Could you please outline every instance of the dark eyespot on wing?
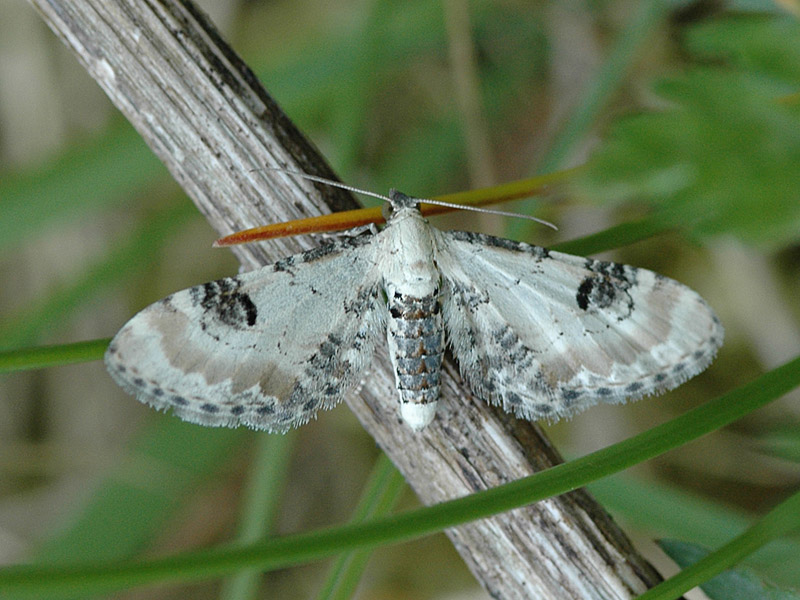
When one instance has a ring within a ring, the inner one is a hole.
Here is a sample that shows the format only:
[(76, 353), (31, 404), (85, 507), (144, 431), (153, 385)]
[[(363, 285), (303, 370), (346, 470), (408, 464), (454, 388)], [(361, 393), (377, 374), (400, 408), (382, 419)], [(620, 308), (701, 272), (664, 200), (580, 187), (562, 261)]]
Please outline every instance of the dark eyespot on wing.
[(643, 269), (539, 250), (526, 245), (460, 232), (440, 232), (437, 236), (437, 259), (442, 275), (442, 305), (448, 340), (466, 381), (477, 395), (525, 419), (554, 419), (573, 414), (599, 402), (617, 403), (670, 389), (703, 370), (711, 361), (723, 337), (722, 327), (713, 312), (696, 293), (677, 282)]
[(258, 315), (257, 307), (246, 291), (241, 291), (243, 281), (235, 276), (210, 282), (190, 289), (189, 293), (194, 303), (201, 308), (207, 316), (233, 328), (242, 329), (255, 326)]
[(381, 296), (372, 240), (348, 238), (280, 261), (280, 269), (273, 266), (180, 291), (138, 313), (119, 331), (106, 354), (106, 363), (115, 381), (141, 401), (163, 411), (168, 409), (184, 420), (209, 426), (245, 426), (279, 432), (308, 421), (319, 410), (333, 407), (359, 380), (370, 359), (386, 314)]

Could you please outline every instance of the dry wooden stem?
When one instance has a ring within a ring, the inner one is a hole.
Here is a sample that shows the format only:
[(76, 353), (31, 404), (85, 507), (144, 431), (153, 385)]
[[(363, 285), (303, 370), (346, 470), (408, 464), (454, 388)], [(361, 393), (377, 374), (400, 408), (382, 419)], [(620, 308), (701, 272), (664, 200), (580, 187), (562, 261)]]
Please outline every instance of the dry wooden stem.
[[(203, 14), (187, 0), (31, 0), (48, 24), (69, 47), (162, 160), (220, 234), (264, 223), (292, 219), (355, 206), (352, 198), (340, 190), (314, 184), (274, 171), (252, 171), (269, 163), (333, 178), (323, 159), (280, 110), (239, 57), (226, 44)], [(580, 491), (449, 530), (448, 534), (477, 578), (494, 598), (631, 598), (659, 581), (657, 573), (636, 552), (603, 510), (585, 493)], [(561, 460), (536, 425), (518, 422), (471, 398), (452, 368), (446, 368), (440, 415), (421, 435), (399, 422), (392, 376), (385, 355), (380, 353), (364, 390), (347, 403), (426, 504), (435, 503), (534, 473)], [(245, 268), (252, 268), (312, 245), (312, 240), (300, 238), (234, 249)]]

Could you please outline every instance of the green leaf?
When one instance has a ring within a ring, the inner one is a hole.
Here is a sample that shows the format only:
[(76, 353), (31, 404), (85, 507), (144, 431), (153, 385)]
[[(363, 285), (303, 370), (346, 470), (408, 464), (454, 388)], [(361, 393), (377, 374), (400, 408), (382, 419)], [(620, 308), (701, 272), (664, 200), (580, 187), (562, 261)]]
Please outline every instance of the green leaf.
[[(795, 109), (780, 102), (781, 97), (800, 84), (800, 53), (786, 52), (776, 43), (757, 55), (751, 44), (736, 45), (741, 58), (728, 67), (692, 67), (684, 74), (660, 80), (653, 89), (668, 104), (666, 109), (621, 119), (612, 127), (607, 142), (593, 155), (579, 184), (584, 193), (609, 203), (636, 199), (647, 201), (658, 209), (655, 215), (666, 225), (681, 226), (700, 238), (732, 232), (746, 242), (775, 248), (800, 239), (800, 119)], [(783, 42), (788, 25), (782, 20), (742, 19), (728, 25), (734, 41), (726, 40), (729, 45), (743, 39), (758, 24), (771, 27)], [(719, 32), (698, 30), (693, 36), (695, 46), (705, 39), (710, 49)], [(794, 36), (800, 36), (800, 27), (793, 25)], [(737, 27), (741, 27), (741, 35), (733, 35)]]
[[(712, 600), (795, 600), (800, 599), (800, 594), (794, 591), (781, 590), (765, 582), (749, 571), (742, 569), (733, 569), (722, 573), (701, 586), (706, 595)], [(710, 555), (709, 550), (697, 544), (675, 540), (659, 540), (659, 545), (680, 567), (685, 568)]]
[[(636, 529), (654, 537), (669, 537), (714, 546), (723, 544), (746, 529), (755, 520), (753, 515), (680, 488), (649, 479), (643, 480), (622, 473), (587, 485), (590, 492), (607, 510), (623, 519), (626, 525), (634, 525)], [(800, 586), (800, 542), (797, 538), (786, 537), (763, 547), (746, 559), (746, 563), (760, 573), (783, 585)]]
[(575, 147), (585, 136), (601, 111), (618, 88), (631, 65), (640, 55), (642, 46), (648, 42), (656, 29), (666, 18), (669, 11), (682, 2), (668, 2), (647, 0), (636, 4), (627, 27), (623, 29), (604, 62), (580, 97), (580, 101), (576, 106), (570, 119), (564, 121), (564, 125), (557, 135), (538, 168), (539, 173), (547, 173), (563, 167), (566, 159)]
[[(706, 584), (766, 544), (800, 527), (800, 492), (797, 492), (774, 508), (757, 522), (715, 551), (686, 565), (679, 573), (660, 583), (640, 596), (638, 600), (673, 600), (697, 586)], [(729, 595), (716, 596), (728, 599)], [(746, 597), (771, 597), (763, 595)]]
[(757, 16), (740, 16), (701, 24), (690, 29), (685, 39), (686, 46), (698, 58), (717, 62), (722, 59), (732, 66), (755, 73), (761, 73), (767, 77), (788, 83), (792, 92), (800, 79), (800, 27), (795, 18), (780, 18)]

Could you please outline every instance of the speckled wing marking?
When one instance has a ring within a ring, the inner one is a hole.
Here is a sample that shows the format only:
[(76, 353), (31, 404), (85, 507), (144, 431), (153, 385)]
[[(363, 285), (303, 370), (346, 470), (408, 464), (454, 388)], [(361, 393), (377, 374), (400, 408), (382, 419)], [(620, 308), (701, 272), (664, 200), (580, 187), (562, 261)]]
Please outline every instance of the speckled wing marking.
[(438, 265), (442, 275), (441, 304), (447, 336), (462, 373), (476, 395), (525, 419), (557, 418), (573, 414), (599, 402), (616, 403), (673, 388), (708, 367), (723, 340), (723, 328), (712, 310), (698, 294), (680, 283), (644, 269), (576, 257), (525, 244), (474, 233), (435, 231)]
[(371, 236), (351, 238), (289, 257), (261, 269), (177, 292), (139, 312), (122, 328), (110, 344), (104, 359), (115, 381), (141, 401), (159, 409), (171, 408), (182, 419), (203, 425), (222, 426), (246, 425), (260, 430), (283, 431), (306, 422), (320, 409), (332, 408), (357, 383), (372, 356), (377, 337), (385, 330), (386, 306), (382, 294)]

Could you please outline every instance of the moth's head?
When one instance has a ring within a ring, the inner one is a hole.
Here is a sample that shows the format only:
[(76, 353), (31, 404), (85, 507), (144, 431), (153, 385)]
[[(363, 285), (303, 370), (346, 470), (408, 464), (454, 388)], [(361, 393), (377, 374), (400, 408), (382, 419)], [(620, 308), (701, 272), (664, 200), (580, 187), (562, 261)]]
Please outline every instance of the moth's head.
[(418, 208), (420, 200), (409, 196), (395, 189), (391, 189), (389, 193), (389, 200), (393, 210), (399, 210), (403, 208)]
[(395, 189), (391, 189), (389, 193), (388, 204), (384, 206), (383, 212), (387, 222), (392, 219), (396, 219), (401, 214), (409, 210), (418, 211), (420, 200), (409, 196)]

